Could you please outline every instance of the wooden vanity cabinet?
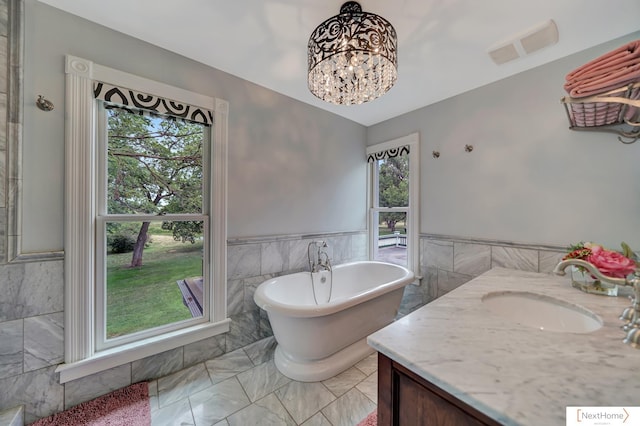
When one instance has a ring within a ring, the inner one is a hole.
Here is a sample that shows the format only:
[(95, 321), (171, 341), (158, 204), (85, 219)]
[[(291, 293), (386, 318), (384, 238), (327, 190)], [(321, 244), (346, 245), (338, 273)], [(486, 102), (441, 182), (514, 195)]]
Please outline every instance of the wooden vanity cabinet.
[(499, 423), (448, 393), (382, 354), (378, 352), (378, 426), (471, 426), (484, 425), (499, 426)]

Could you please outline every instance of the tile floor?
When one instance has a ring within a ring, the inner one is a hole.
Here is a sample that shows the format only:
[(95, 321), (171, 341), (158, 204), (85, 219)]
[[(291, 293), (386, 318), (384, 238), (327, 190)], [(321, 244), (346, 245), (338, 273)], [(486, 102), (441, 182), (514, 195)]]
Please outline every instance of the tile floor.
[(275, 340), (271, 337), (250, 345), (151, 382), (150, 391), (152, 414), (152, 426), (194, 425), (199, 426), (261, 426), (292, 425), (315, 426), (355, 426), (377, 407), (377, 357), (375, 353), (367, 357), (348, 370), (322, 382), (303, 383), (291, 380), (278, 371), (273, 360)]

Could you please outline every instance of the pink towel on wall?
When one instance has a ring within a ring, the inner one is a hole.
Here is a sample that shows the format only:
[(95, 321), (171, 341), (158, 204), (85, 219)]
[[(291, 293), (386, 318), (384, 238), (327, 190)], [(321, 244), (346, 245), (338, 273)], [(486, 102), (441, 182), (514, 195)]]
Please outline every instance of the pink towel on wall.
[(590, 96), (611, 90), (640, 80), (640, 40), (636, 40), (603, 55), (587, 63), (567, 74), (564, 87), (571, 97), (578, 98)]

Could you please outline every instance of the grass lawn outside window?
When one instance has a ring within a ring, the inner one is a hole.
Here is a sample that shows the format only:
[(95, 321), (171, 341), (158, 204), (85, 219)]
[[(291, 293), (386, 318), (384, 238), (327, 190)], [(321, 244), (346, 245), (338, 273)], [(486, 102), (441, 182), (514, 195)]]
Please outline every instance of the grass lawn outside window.
[(107, 254), (107, 308), (108, 312), (107, 333), (108, 339), (191, 318), (190, 310), (184, 305), (181, 292), (176, 282), (186, 278), (202, 275), (202, 256), (203, 246), (202, 241), (197, 241), (193, 244), (174, 240), (170, 231), (164, 231), (158, 227), (152, 227), (150, 231), (151, 237), (144, 251), (144, 261), (141, 267), (130, 267), (132, 253)]

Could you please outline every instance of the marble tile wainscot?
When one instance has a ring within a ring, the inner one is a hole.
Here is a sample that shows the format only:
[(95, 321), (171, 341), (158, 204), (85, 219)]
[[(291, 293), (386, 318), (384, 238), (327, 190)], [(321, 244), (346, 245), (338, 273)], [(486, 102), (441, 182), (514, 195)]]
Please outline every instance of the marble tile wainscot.
[(420, 274), (423, 278), (420, 286), (411, 285), (406, 287), (400, 311), (403, 316), (438, 298), (494, 267), (500, 267), (533, 272), (550, 273), (566, 252), (566, 247), (520, 243), (505, 241), (430, 234), (420, 234)]

